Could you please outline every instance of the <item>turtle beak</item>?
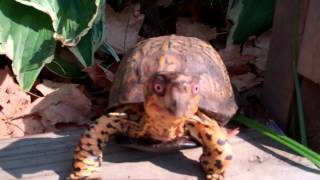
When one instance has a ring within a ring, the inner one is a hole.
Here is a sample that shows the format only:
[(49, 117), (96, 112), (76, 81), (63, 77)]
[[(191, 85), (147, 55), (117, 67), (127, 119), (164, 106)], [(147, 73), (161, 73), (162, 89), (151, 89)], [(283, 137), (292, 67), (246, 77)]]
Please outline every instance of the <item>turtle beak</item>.
[(179, 117), (183, 117), (187, 115), (188, 111), (189, 104), (187, 94), (183, 93), (173, 93), (169, 101), (169, 103), (167, 103), (167, 107), (171, 114), (172, 113), (174, 116)]
[(169, 106), (169, 111), (174, 115), (177, 117), (182, 117), (186, 115), (187, 111), (187, 104), (183, 103), (180, 101), (173, 101), (170, 107)]

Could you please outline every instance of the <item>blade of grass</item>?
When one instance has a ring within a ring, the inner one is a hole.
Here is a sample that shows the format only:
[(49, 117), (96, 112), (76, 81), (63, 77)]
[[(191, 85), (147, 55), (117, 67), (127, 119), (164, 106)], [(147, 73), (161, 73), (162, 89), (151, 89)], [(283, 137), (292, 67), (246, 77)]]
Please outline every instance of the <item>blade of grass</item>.
[(250, 128), (254, 129), (263, 134), (280, 143), (288, 147), (294, 151), (305, 157), (315, 164), (320, 170), (320, 155), (305, 146), (290, 138), (284, 135), (279, 134), (261, 124), (246, 117), (241, 115), (236, 115), (233, 119), (237, 122), (241, 123)]
[(307, 141), (305, 129), (304, 109), (303, 109), (301, 92), (299, 78), (297, 70), (297, 56), (298, 50), (299, 22), (299, 7), (300, 1), (296, 0), (292, 3), (294, 3), (294, 21), (292, 29), (292, 40), (291, 45), (292, 51), (291, 49), (292, 67), (293, 78), (294, 82), (296, 99), (296, 104), (298, 115), (298, 119), (300, 134), (300, 139), (301, 143), (307, 146)]

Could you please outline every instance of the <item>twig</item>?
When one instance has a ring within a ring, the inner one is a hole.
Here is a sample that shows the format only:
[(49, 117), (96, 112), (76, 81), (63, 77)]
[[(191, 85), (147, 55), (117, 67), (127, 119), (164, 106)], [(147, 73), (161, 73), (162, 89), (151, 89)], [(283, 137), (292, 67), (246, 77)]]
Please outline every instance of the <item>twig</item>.
[(26, 92), (26, 93), (36, 97), (39, 98), (41, 98), (41, 96), (35, 94), (30, 92)]

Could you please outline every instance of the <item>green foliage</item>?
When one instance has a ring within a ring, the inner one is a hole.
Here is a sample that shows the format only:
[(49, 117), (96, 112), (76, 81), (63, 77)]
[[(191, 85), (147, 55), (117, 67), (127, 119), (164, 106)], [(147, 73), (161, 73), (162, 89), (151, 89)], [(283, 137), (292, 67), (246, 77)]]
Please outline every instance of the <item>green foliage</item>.
[[(14, 72), (17, 76), (17, 79), (24, 89), (29, 89), (46, 63), (50, 63), (54, 59), (55, 43), (53, 37), (52, 39), (54, 33), (51, 27), (50, 19), (47, 15), (33, 9), (33, 8), (22, 5), (13, 1), (0, 1), (0, 42), (0, 54), (6, 54), (9, 58), (13, 59), (12, 67)], [(37, 23), (34, 23), (37, 16)]]
[[(40, 72), (43, 67), (47, 66), (49, 70), (64, 77), (78, 78), (84, 75), (81, 71), (81, 68), (87, 67), (93, 64), (95, 51), (104, 43), (106, 33), (105, 20), (105, 0), (54, 0), (12, 0), (10, 1), (0, 1), (0, 54), (4, 54), (13, 60), (12, 67), (14, 72), (21, 87), (26, 91), (30, 90)], [(79, 62), (77, 66), (60, 57), (57, 53), (63, 47), (67, 48), (76, 58)]]
[(254, 35), (258, 35), (271, 28), (272, 26), (273, 15), (275, 6), (276, 0), (229, 0), (229, 5), (227, 15), (227, 19), (229, 19), (234, 23), (228, 36), (227, 44), (239, 44), (245, 42), (249, 36)]

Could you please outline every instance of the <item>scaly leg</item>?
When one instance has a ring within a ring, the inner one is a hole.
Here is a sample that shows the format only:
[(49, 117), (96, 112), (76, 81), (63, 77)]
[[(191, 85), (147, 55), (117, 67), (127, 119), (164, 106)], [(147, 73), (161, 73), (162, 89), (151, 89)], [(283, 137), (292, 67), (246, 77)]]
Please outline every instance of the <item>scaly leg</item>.
[(73, 180), (76, 179), (97, 179), (101, 167), (103, 150), (106, 142), (109, 140), (110, 136), (120, 133), (125, 132), (127, 128), (126, 125), (127, 120), (116, 115), (109, 115), (111, 114), (100, 117), (95, 123), (91, 124), (89, 128), (84, 132), (81, 138), (80, 142), (77, 146), (74, 153), (73, 171), (69, 178)]
[(229, 164), (232, 158), (232, 154), (231, 147), (228, 142), (227, 138), (227, 134), (223, 131), (216, 121), (212, 120), (201, 112), (197, 112), (196, 116), (192, 117), (186, 124), (186, 132), (201, 143), (203, 147), (203, 153), (200, 158), (200, 162), (202, 167), (206, 174), (206, 178), (209, 180), (223, 180), (225, 171)]

